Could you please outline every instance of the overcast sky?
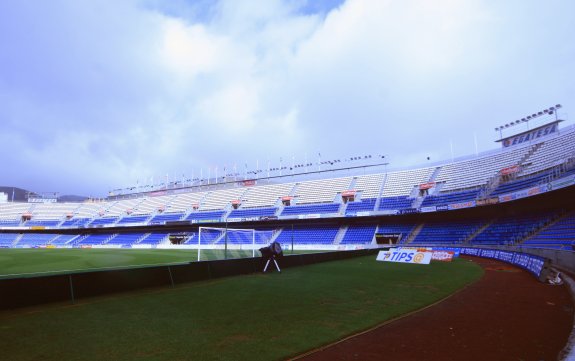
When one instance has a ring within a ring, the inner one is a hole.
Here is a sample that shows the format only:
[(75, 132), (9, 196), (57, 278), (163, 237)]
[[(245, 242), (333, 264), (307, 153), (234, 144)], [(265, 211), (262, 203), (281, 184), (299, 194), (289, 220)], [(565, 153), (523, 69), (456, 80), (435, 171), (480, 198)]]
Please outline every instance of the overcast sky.
[(255, 0), (251, 1), (159, 0), (0, 0), (0, 185), (21, 187), (38, 192), (103, 196), (112, 189), (165, 178), (207, 174), (207, 169), (248, 163), (249, 168), (276, 166), (280, 158), (315, 161), (319, 152), (325, 160), (367, 154), (385, 154), (393, 167), (415, 166), (452, 157), (475, 153), (475, 138), (479, 151), (497, 148), (495, 127), (559, 103), (563, 105), (561, 117), (567, 119), (575, 106), (575, 2), (528, 0), (507, 1), (409, 0)]

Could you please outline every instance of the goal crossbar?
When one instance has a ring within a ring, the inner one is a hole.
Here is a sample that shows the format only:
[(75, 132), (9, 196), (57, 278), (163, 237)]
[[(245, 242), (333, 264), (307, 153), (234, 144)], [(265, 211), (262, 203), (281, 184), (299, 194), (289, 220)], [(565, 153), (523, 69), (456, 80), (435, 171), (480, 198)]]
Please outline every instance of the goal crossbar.
[[(199, 227), (198, 238), (198, 261), (200, 261), (202, 248), (211, 249), (221, 249), (222, 245), (223, 245), (225, 252), (229, 249), (252, 249), (252, 257), (255, 257), (255, 252), (259, 245), (264, 246), (273, 236), (275, 230), (264, 230), (248, 229), (244, 228), (240, 229), (236, 228), (208, 227), (205, 227)], [(249, 243), (241, 243), (231, 244), (228, 241), (228, 235), (237, 235), (240, 234), (247, 234), (251, 235), (247, 240), (252, 241)], [(256, 242), (257, 234), (266, 234), (270, 236), (265, 244)], [(215, 231), (216, 235), (207, 236), (207, 234), (214, 233)], [(224, 241), (222, 244), (222, 238)]]

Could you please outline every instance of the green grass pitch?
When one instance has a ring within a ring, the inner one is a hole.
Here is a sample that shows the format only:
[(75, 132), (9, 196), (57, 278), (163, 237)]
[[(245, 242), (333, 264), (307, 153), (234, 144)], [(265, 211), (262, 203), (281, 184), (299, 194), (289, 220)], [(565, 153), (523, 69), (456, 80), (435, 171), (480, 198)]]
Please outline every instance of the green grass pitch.
[(336, 261), (288, 269), (281, 273), (247, 275), (182, 285), (173, 289), (169, 288), (83, 300), (75, 305), (50, 305), (32, 309), (0, 312), (0, 347), (2, 359), (11, 360), (269, 360), (283, 359), (299, 354), (423, 307), (441, 299), (481, 277), (483, 271), (476, 264), (460, 258), (450, 263), (434, 262), (430, 265), (419, 265), (376, 262), (375, 255), (340, 261)]
[[(197, 250), (173, 249), (57, 249), (31, 249), (0, 249), (0, 278), (27, 276), (37, 276), (41, 274), (50, 274), (62, 272), (94, 270), (110, 268), (180, 263), (198, 261)], [(226, 255), (222, 250), (201, 250), (201, 260), (208, 260), (232, 258), (252, 257), (252, 250), (228, 250)], [(260, 256), (259, 251), (255, 251), (256, 257)]]

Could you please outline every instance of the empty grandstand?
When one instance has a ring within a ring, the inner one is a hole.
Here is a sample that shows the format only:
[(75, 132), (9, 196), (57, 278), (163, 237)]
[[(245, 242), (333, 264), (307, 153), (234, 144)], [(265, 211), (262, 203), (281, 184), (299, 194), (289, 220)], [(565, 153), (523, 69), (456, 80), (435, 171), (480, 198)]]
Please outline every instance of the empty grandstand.
[[(428, 167), (312, 180), (298, 180), (287, 177), (288, 182), (281, 183), (282, 178), (273, 180), (230, 182), (219, 186), (182, 188), (171, 191), (138, 194), (128, 199), (112, 199), (96, 202), (72, 203), (0, 203), (1, 247), (108, 247), (139, 248), (170, 247), (168, 226), (190, 233), (189, 237), (177, 247), (197, 247), (197, 230), (200, 225), (224, 225), (233, 222), (238, 229), (247, 221), (252, 228), (274, 230), (274, 240), (295, 247), (337, 248), (358, 246), (365, 247), (377, 246), (375, 234), (398, 234), (399, 244), (470, 246), (518, 245), (522, 247), (572, 249), (573, 218), (571, 209), (542, 210), (516, 216), (497, 213), (487, 215), (479, 211), (465, 219), (457, 220), (440, 214), (444, 211), (475, 209), (488, 205), (501, 209), (507, 202), (566, 188), (575, 183), (575, 141), (575, 127), (571, 126), (531, 141)], [(406, 217), (415, 214), (438, 214), (439, 219), (420, 218), (416, 220)], [(219, 243), (220, 239), (203, 239), (202, 243)]]

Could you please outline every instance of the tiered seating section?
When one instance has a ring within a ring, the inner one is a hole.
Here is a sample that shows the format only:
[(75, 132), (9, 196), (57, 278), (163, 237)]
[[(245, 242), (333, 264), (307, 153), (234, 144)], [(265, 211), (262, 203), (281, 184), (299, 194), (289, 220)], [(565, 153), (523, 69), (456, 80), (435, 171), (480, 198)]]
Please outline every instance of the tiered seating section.
[(337, 194), (348, 190), (351, 184), (352, 177), (344, 177), (346, 178), (324, 179), (320, 180), (303, 182), (298, 185), (296, 189), (297, 204), (322, 203), (334, 202)]
[(376, 203), (377, 199), (375, 198), (368, 198), (366, 199), (361, 199), (360, 201), (352, 202), (348, 203), (346, 210), (346, 215), (354, 215), (358, 213), (356, 212), (372, 211), (374, 210)]
[(514, 245), (520, 243), (523, 239), (539, 229), (550, 221), (554, 216), (553, 212), (543, 214), (535, 214), (531, 216), (511, 217), (502, 218), (495, 221), (472, 239), (472, 244), (477, 245)]
[(463, 190), (485, 185), (490, 178), (498, 174), (500, 170), (512, 166), (517, 165), (523, 156), (526, 156), (531, 148), (531, 145), (517, 147), (504, 152), (498, 152), (494, 154), (454, 163), (443, 165), (435, 181), (438, 183), (445, 183), (442, 189), (443, 192), (458, 190)]
[(265, 208), (258, 208), (242, 209), (238, 209), (234, 210), (228, 215), (228, 219), (233, 218), (245, 218), (254, 217), (273, 216), (276, 212), (276, 208), (267, 207)]
[(341, 241), (341, 244), (371, 244), (376, 231), (377, 225), (353, 225), (348, 228), (344, 236)]
[(428, 196), (424, 199), (421, 205), (422, 207), (431, 206), (447, 205), (450, 204), (466, 202), (471, 201), (476, 199), (479, 189), (474, 190), (462, 191), (457, 192), (441, 193)]
[(575, 251), (575, 212), (563, 217), (557, 221), (552, 223), (541, 231), (521, 244), (522, 246), (540, 248), (552, 248)]
[(406, 196), (395, 196), (391, 197), (385, 197), (381, 198), (378, 209), (381, 210), (398, 210), (411, 208), (413, 201), (413, 199)]
[(339, 230), (339, 226), (297, 226), (293, 228), (284, 228), (276, 239), (276, 241), (282, 244), (292, 244), (290, 243), (299, 244), (324, 245), (332, 245)]
[(468, 221), (454, 221), (450, 222), (436, 222), (425, 224), (412, 242), (413, 244), (424, 245), (432, 244), (461, 245), (474, 233), (483, 225), (484, 221), (476, 221), (472, 222)]
[(322, 214), (337, 213), (341, 204), (328, 203), (330, 204), (310, 205), (297, 205), (293, 206), (285, 207), (281, 215), (285, 216), (292, 215), (315, 214)]

